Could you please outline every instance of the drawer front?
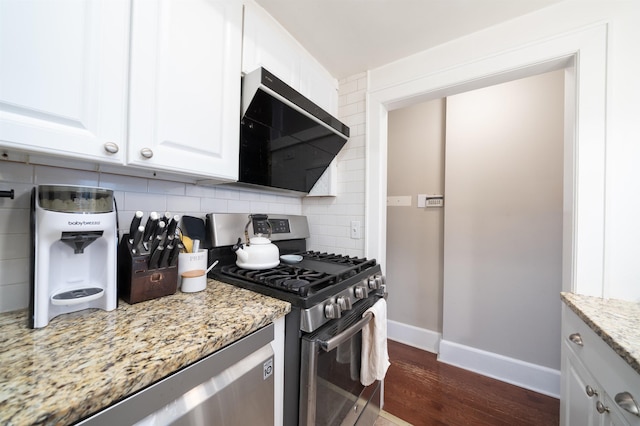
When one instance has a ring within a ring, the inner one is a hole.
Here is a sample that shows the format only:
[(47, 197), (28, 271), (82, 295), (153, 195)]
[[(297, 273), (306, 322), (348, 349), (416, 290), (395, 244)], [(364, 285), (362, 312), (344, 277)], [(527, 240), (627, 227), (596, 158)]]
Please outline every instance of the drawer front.
[(564, 346), (578, 357), (587, 369), (610, 398), (610, 408), (626, 420), (629, 424), (640, 425), (640, 416), (636, 416), (622, 409), (613, 401), (618, 394), (620, 398), (628, 395), (622, 394), (625, 392), (632, 396), (636, 403), (640, 406), (640, 375), (627, 364), (619, 355), (567, 306), (563, 304), (563, 323), (562, 334), (564, 341)]

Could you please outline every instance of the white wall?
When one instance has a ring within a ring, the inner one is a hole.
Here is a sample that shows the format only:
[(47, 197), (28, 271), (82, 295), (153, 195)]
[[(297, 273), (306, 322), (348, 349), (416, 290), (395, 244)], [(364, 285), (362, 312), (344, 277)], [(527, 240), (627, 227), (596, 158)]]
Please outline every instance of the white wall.
[(119, 222), (121, 233), (128, 232), (129, 223), (136, 209), (145, 212), (145, 219), (150, 211), (169, 212), (182, 215), (186, 214), (203, 218), (207, 212), (256, 212), (294, 214), (301, 214), (302, 203), (300, 198), (258, 192), (237, 190), (226, 187), (203, 187), (184, 183), (59, 168), (0, 161), (0, 190), (15, 189), (16, 199), (0, 198), (0, 313), (27, 307), (29, 294), (29, 249), (30, 239), (29, 226), (30, 192), (34, 185), (54, 183), (80, 185), (100, 186), (113, 189), (119, 210)]
[[(563, 289), (591, 295), (640, 301), (640, 244), (640, 199), (631, 195), (640, 192), (640, 170), (632, 164), (640, 155), (640, 144), (634, 141), (640, 132), (640, 122), (636, 117), (640, 107), (640, 81), (635, 76), (640, 75), (640, 58), (636, 53), (636, 40), (640, 39), (640, 3), (633, 1), (581, 1), (567, 0), (370, 71), (367, 98), (367, 166), (366, 203), (367, 237), (365, 251), (378, 258), (385, 269), (386, 191), (378, 191), (386, 182), (387, 118), (391, 110), (568, 66), (566, 104), (569, 119), (565, 124), (564, 229), (568, 230), (563, 243)], [(508, 375), (532, 368), (479, 349), (455, 360), (459, 365), (488, 374), (492, 371)], [(548, 369), (520, 379), (530, 381), (529, 387), (553, 392), (547, 385), (557, 381), (557, 370)], [(452, 360), (451, 353), (461, 349), (452, 344), (446, 348), (447, 358)]]
[[(575, 122), (568, 123), (566, 141), (573, 156), (568, 163), (575, 166), (575, 174), (564, 179), (570, 192), (564, 214), (571, 220), (565, 228), (571, 229), (566, 260), (570, 273), (564, 288), (586, 294), (636, 301), (640, 299), (640, 244), (640, 199), (632, 195), (640, 192), (640, 172), (634, 162), (640, 155), (636, 135), (640, 134), (640, 121), (636, 119), (640, 106), (640, 79), (640, 58), (637, 54), (636, 40), (640, 39), (640, 3), (633, 1), (578, 1), (568, 0), (541, 10), (470, 35), (369, 72), (369, 88), (367, 108), (368, 149), (375, 153), (366, 159), (371, 178), (366, 187), (375, 188), (384, 179), (384, 160), (379, 154), (386, 149), (386, 115), (388, 110), (420, 101), (449, 95), (503, 81), (514, 76), (522, 77), (561, 65), (568, 65), (572, 58), (576, 59), (575, 96), (568, 100), (576, 109)], [(386, 219), (381, 208), (383, 194), (367, 191), (367, 213), (368, 227), (367, 250), (376, 253), (385, 245), (383, 230)]]

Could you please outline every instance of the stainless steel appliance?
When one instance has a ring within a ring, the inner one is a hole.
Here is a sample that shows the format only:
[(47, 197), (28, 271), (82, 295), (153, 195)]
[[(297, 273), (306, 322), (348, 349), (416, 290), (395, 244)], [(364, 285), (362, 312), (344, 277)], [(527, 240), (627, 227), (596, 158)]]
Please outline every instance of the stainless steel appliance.
[(240, 131), (239, 184), (256, 185), (286, 191), (308, 193), (349, 138), (349, 128), (321, 108), (286, 84), (264, 68), (260, 68), (244, 76), (242, 83), (242, 115)]
[(30, 328), (45, 327), (54, 316), (89, 308), (98, 308), (110, 311), (117, 307), (116, 268), (117, 238), (115, 201), (111, 190), (102, 188), (58, 185), (39, 185), (33, 189), (31, 200), (31, 271)]
[(244, 269), (236, 265), (232, 245), (236, 243), (238, 234), (243, 231), (247, 218), (246, 214), (208, 214), (207, 219), (211, 244), (210, 261), (219, 260), (219, 265), (209, 274), (216, 279), (292, 303), (292, 312), (285, 317), (285, 355), (284, 424), (292, 425), (372, 424), (379, 412), (381, 395), (379, 380), (366, 387), (360, 383), (360, 355), (361, 329), (371, 318), (367, 315), (363, 318), (364, 312), (386, 294), (384, 279), (379, 265), (373, 260), (305, 250), (309, 234), (307, 219), (303, 216), (279, 215), (255, 215), (249, 228), (252, 234), (266, 234), (271, 227), (271, 241), (278, 246), (284, 261), (272, 268), (257, 270)]
[(273, 350), (270, 343), (274, 340), (274, 326), (271, 324), (159, 381), (137, 393), (78, 423), (79, 425), (96, 426), (130, 425), (143, 426), (171, 426), (251, 425), (274, 424), (274, 373)]

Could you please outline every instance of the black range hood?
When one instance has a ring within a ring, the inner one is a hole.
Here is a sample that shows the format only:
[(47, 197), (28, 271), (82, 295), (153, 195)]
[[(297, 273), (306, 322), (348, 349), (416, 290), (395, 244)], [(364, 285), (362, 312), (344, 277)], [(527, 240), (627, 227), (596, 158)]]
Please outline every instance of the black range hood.
[(240, 132), (239, 183), (247, 185), (265, 187), (278, 190), (305, 194), (309, 192), (346, 142), (349, 136), (349, 128), (321, 108), (262, 67), (242, 77), (242, 112)]

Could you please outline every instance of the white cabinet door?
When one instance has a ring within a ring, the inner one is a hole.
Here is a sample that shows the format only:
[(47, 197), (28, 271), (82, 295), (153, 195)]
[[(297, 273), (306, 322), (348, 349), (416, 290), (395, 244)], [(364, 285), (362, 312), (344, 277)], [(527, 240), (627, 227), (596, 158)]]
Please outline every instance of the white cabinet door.
[(308, 98), (329, 113), (336, 115), (338, 105), (337, 82), (278, 22), (259, 6), (252, 2), (247, 2), (245, 7), (242, 69), (243, 73), (249, 73), (260, 67), (264, 67), (287, 84)]
[(128, 163), (148, 168), (209, 177), (224, 181), (237, 180), (238, 168), (241, 62), (242, 4), (235, 0), (134, 0), (132, 14), (132, 31)]
[(246, 2), (244, 16), (242, 70), (246, 74), (262, 66), (290, 86), (299, 91), (300, 72), (299, 53), (300, 46), (280, 24), (263, 9), (253, 2)]
[(562, 413), (563, 417), (560, 423), (565, 426), (572, 426), (576, 425), (593, 426), (597, 425), (599, 421), (595, 407), (594, 395), (590, 396), (586, 394), (588, 385), (592, 390), (596, 383), (581, 365), (580, 361), (570, 355), (565, 354), (566, 370), (563, 377), (564, 383), (563, 408)]
[(115, 163), (123, 163), (126, 132), (126, 100), (130, 4), (128, 0), (69, 0), (61, 1), (39, 0), (0, 0), (0, 146), (24, 151)]

